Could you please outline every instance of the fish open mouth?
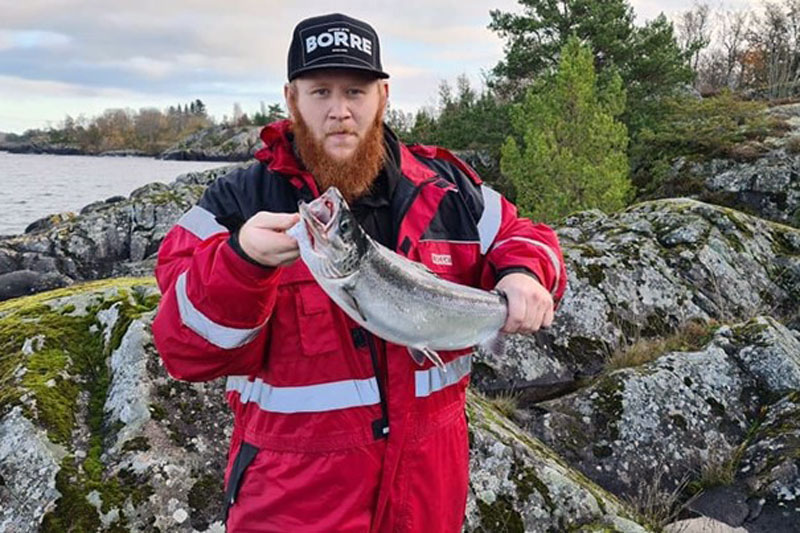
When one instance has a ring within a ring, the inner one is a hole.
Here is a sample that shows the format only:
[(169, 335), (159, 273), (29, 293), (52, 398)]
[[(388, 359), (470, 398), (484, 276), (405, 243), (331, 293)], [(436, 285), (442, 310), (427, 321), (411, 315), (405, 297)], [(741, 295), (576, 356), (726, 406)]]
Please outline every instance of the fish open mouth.
[(306, 223), (306, 227), (312, 243), (313, 248), (315, 244), (329, 241), (328, 234), (335, 221), (338, 210), (338, 205), (337, 198), (338, 190), (331, 191), (332, 188), (310, 203), (301, 203), (299, 207), (301, 215)]

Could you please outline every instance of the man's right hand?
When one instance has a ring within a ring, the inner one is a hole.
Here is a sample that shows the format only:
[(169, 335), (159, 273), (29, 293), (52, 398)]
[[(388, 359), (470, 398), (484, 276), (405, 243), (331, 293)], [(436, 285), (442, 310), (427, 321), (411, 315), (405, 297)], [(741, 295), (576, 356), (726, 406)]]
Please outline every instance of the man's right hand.
[(299, 248), (296, 240), (284, 233), (301, 219), (299, 214), (274, 213), (265, 211), (261, 211), (252, 216), (239, 230), (238, 238), (240, 247), (250, 258), (263, 265), (271, 267), (286, 266), (294, 262), (299, 256)]

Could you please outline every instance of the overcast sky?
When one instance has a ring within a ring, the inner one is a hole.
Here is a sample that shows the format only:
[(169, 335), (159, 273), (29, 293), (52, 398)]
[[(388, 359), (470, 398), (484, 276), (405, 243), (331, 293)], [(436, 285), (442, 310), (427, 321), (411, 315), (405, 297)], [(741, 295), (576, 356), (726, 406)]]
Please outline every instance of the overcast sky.
[[(93, 117), (108, 108), (164, 107), (201, 98), (217, 120), (231, 113), (235, 101), (248, 113), (258, 110), (259, 103), (282, 103), (282, 88), (286, 74), (286, 54), (293, 26), (303, 18), (332, 11), (330, 1), (230, 0), (0, 0), (0, 132), (18, 132), (35, 127), (55, 126), (67, 115)], [(517, 0), (469, 0), (357, 0), (335, 4), (335, 9), (372, 23), (381, 38), (384, 69), (391, 74), (391, 105), (409, 112), (434, 104), (440, 79), (453, 80), (463, 72), (478, 85), (483, 71), (490, 69), (503, 56), (503, 42), (487, 28), (490, 10), (517, 11)], [(639, 22), (653, 18), (663, 10), (669, 16), (691, 8), (693, 0), (631, 0)], [(710, 4), (736, 10), (761, 4), (756, 0), (728, 0)]]

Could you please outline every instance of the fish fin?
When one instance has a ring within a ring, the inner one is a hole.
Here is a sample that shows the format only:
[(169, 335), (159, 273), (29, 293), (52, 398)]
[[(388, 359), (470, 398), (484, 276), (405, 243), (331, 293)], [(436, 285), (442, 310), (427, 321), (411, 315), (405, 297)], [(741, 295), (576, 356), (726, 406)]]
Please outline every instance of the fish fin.
[(507, 336), (503, 332), (499, 332), (480, 344), (481, 348), (495, 356), (500, 356), (504, 355), (506, 346), (506, 340)]
[(428, 348), (422, 347), (418, 348), (410, 347), (408, 349), (412, 357), (418, 365), (422, 365), (426, 359), (431, 360), (439, 369), (444, 370), (445, 366), (441, 358), (437, 352)]
[(364, 321), (364, 322), (368, 322), (366, 317), (361, 310), (356, 299), (352, 294), (349, 288), (343, 285), (341, 292), (346, 304), (359, 314)]
[(420, 366), (424, 364), (426, 357), (424, 352), (418, 349), (413, 348), (409, 347), (408, 350), (413, 360)]

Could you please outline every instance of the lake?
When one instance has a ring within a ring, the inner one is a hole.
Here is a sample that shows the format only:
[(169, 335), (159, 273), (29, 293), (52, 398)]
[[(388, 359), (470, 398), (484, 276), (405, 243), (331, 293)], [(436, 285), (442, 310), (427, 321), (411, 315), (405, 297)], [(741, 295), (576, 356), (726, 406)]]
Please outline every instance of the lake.
[(0, 151), (0, 235), (19, 234), (32, 222), (47, 215), (68, 211), (78, 212), (84, 205), (118, 195), (128, 196), (133, 190), (152, 182), (171, 182), (180, 174), (228, 165), (224, 162), (168, 161), (142, 157), (112, 157), (68, 156), (44, 154), (13, 154)]

